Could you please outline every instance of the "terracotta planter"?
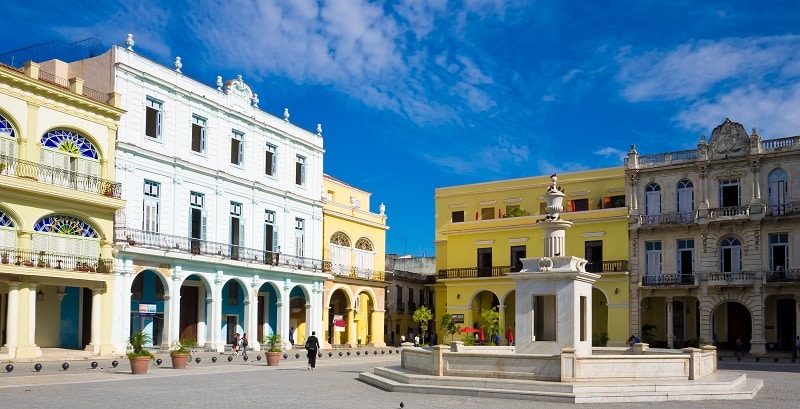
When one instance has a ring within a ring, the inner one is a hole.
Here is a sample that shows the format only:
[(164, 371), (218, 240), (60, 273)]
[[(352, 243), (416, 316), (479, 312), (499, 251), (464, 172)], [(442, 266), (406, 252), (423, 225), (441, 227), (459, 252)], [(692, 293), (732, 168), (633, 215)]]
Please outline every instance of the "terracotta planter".
[(129, 357), (131, 367), (131, 371), (133, 375), (140, 374), (145, 374), (147, 373), (151, 358), (148, 356), (140, 356), (136, 357)]
[(189, 354), (171, 354), (172, 365), (173, 369), (185, 369), (189, 358)]
[(266, 356), (267, 364), (269, 366), (276, 366), (279, 364), (282, 352), (265, 352)]

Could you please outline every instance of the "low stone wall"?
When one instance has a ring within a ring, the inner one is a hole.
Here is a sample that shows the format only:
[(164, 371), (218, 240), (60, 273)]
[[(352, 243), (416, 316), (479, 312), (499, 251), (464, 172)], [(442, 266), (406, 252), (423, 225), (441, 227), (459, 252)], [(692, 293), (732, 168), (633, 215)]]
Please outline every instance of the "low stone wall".
[(616, 352), (606, 347), (599, 355), (577, 356), (574, 349), (566, 348), (558, 356), (509, 353), (508, 347), (465, 347), (459, 342), (454, 342), (451, 347), (435, 346), (430, 351), (419, 348), (403, 348), (401, 363), (403, 368), (424, 374), (438, 376), (458, 376), (572, 382), (581, 381), (615, 380), (619, 381), (652, 379), (671, 380), (692, 380), (702, 378), (717, 371), (716, 347), (705, 345), (702, 349), (692, 348), (659, 351), (649, 350), (648, 344), (637, 344), (630, 348), (616, 348)]

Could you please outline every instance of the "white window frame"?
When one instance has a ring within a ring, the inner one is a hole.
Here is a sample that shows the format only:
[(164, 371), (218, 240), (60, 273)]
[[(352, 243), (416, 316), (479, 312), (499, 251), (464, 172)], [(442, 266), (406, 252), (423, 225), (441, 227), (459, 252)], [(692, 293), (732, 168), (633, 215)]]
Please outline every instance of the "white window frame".
[(143, 185), (143, 204), (142, 227), (142, 231), (153, 233), (159, 233), (160, 225), (160, 210), (161, 188), (161, 183), (145, 179)]
[[(145, 124), (143, 133), (147, 139), (160, 141), (162, 137), (163, 113), (164, 102), (152, 97), (148, 96), (146, 97), (145, 112)], [(149, 119), (148, 110), (152, 109), (156, 111), (155, 124), (155, 135), (147, 135), (148, 127), (148, 117)]]
[[(232, 130), (231, 143), (231, 164), (238, 167), (244, 167), (244, 153), (245, 137), (244, 133), (236, 130)], [(238, 147), (234, 152), (234, 146), (237, 141), (238, 143)], [(234, 155), (236, 155), (236, 163), (233, 159)]]
[[(189, 144), (191, 152), (202, 155), (206, 155), (206, 147), (207, 125), (207, 119), (193, 113), (192, 118), (190, 136), (190, 142)], [(199, 126), (199, 146), (199, 150), (194, 150), (193, 146), (194, 140), (194, 127), (195, 125)]]
[(645, 274), (648, 276), (656, 276), (662, 274), (662, 246), (660, 241), (645, 241)]
[[(265, 175), (271, 177), (276, 177), (277, 173), (277, 146), (267, 143), (265, 151)], [(267, 173), (266, 165), (267, 159), (267, 153), (271, 153), (271, 157), (269, 158), (270, 166), (271, 173)]]
[(306, 184), (306, 157), (300, 155), (296, 155), (296, 168), (295, 183), (297, 186), (304, 187)]

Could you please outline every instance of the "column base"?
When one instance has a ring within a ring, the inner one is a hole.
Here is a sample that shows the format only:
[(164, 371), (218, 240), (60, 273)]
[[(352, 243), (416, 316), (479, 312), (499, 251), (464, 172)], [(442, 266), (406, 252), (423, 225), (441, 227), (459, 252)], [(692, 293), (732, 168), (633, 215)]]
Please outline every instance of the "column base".
[(14, 356), (14, 359), (32, 359), (41, 357), (42, 355), (41, 349), (37, 346), (28, 346), (24, 347), (12, 347), (15, 351), (9, 350), (9, 357)]
[(84, 351), (90, 352), (94, 355), (99, 356), (109, 356), (120, 355), (126, 353), (126, 350), (124, 349), (118, 352), (116, 347), (112, 344), (100, 344), (98, 345), (90, 344), (85, 347)]

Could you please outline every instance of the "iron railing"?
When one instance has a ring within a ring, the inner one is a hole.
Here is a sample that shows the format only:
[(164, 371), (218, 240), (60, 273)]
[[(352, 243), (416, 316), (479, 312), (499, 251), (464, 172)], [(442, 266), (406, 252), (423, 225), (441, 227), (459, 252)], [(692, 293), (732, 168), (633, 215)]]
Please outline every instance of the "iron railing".
[(640, 216), (641, 224), (646, 225), (680, 224), (684, 224), (693, 223), (697, 216), (697, 211), (690, 211), (688, 212), (680, 212), (664, 213), (656, 215), (644, 215)]
[(796, 283), (800, 282), (800, 269), (787, 269), (789, 270), (772, 271), (768, 271), (764, 273), (767, 283), (782, 283), (787, 282)]
[(800, 202), (789, 202), (789, 203), (773, 205), (767, 205), (766, 210), (766, 216), (780, 216), (789, 215), (800, 214)]
[(89, 175), (18, 159), (7, 155), (0, 155), (0, 176), (4, 175), (31, 180), (55, 186), (59, 186), (78, 191), (93, 193), (115, 198), (122, 198), (121, 183), (116, 182)]
[(386, 272), (359, 267), (340, 264), (335, 264), (328, 261), (323, 261), (323, 271), (328, 272), (336, 276), (358, 279), (376, 281), (385, 281), (386, 276), (385, 273)]
[(642, 276), (642, 286), (676, 286), (697, 285), (694, 274), (661, 274), (659, 275), (648, 275)]
[(185, 236), (179, 236), (122, 227), (114, 227), (114, 243), (126, 243), (131, 246), (157, 249), (179, 253), (207, 256), (243, 262), (286, 267), (316, 271), (323, 271), (323, 260), (252, 248), (226, 243), (216, 242), (198, 239)]
[(114, 267), (114, 259), (104, 259), (97, 256), (93, 257), (89, 256), (43, 251), (33, 251), (28, 249), (12, 248), (5, 248), (0, 248), (0, 263), (19, 266), (63, 270), (67, 270), (105, 274), (113, 273)]
[(495, 266), (493, 267), (479, 267), (463, 268), (443, 269), (438, 271), (437, 278), (439, 279), (462, 278), (490, 277), (505, 276), (510, 272), (511, 266)]
[(741, 271), (739, 272), (718, 272), (708, 273), (708, 281), (718, 284), (721, 283), (742, 283), (751, 282), (759, 278), (758, 272), (752, 271)]

